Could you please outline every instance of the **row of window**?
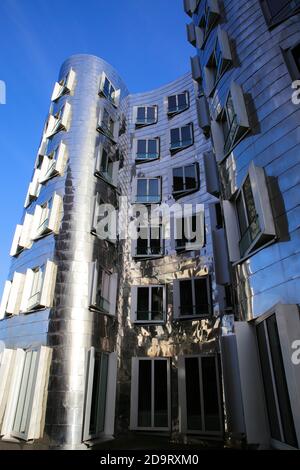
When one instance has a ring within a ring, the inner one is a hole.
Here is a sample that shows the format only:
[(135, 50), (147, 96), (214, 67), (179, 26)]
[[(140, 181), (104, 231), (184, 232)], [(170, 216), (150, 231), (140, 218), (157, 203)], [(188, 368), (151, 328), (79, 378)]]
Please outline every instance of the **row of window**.
[[(44, 430), (44, 419), (52, 349), (42, 345), (38, 350), (6, 349), (0, 354), (0, 375), (2, 379), (0, 393), (0, 435), (7, 439), (13, 437), (24, 441), (42, 438)], [(180, 432), (198, 434), (221, 435), (223, 430), (222, 403), (220, 381), (220, 368), (218, 356), (208, 354), (202, 355), (178, 356), (178, 387), (180, 422)], [(171, 430), (171, 358), (133, 357), (132, 362), (130, 422), (130, 430)], [(112, 435), (114, 431), (114, 416), (116, 389), (117, 357), (115, 353), (102, 352), (93, 347), (87, 351), (85, 377), (85, 398), (84, 402), (82, 438), (83, 442), (95, 439), (105, 435)]]
[(56, 234), (59, 232), (62, 216), (62, 207), (63, 209), (62, 197), (55, 193), (54, 193), (52, 197), (42, 204), (36, 205), (34, 214), (25, 213), (24, 221), (22, 225), (18, 224), (14, 236), (10, 252), (10, 256), (17, 256), (25, 249), (29, 249), (32, 245), (33, 242), (51, 233)]
[(6, 316), (17, 315), (20, 313), (26, 313), (45, 308), (52, 308), (57, 270), (56, 264), (49, 260), (48, 260), (45, 265), (27, 269), (26, 273), (15, 272), (11, 281), (6, 281), (0, 307), (0, 319), (2, 319)]
[(46, 404), (50, 365), (52, 352), (51, 348), (41, 346), (38, 350), (6, 349), (0, 354), (0, 375), (1, 379), (0, 398), (0, 435), (7, 439), (12, 437), (24, 440), (34, 440), (43, 437), (45, 414), (45, 406)]

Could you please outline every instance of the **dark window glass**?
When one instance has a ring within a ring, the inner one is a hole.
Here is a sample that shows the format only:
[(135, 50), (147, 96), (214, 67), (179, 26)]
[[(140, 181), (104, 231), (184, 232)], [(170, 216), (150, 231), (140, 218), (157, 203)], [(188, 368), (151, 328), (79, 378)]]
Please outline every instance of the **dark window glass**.
[(139, 287), (137, 290), (137, 320), (148, 320), (149, 318), (149, 294), (148, 287)]
[(90, 426), (89, 431), (92, 436), (104, 430), (105, 413), (106, 399), (107, 377), (108, 369), (108, 355), (97, 352), (95, 354), (94, 377), (92, 395), (91, 411)]
[(138, 107), (137, 110), (137, 120), (140, 121), (145, 121), (146, 115), (145, 111), (146, 111), (145, 107)]
[(285, 442), (294, 447), (298, 447), (297, 441), (289, 396), (286, 379), (278, 331), (276, 319), (275, 315), (273, 315), (267, 319), (267, 327), (272, 360), (276, 386), (283, 431)]
[(184, 109), (186, 108), (188, 103), (187, 102), (187, 97), (186, 93), (183, 93), (178, 95), (178, 106), (179, 110)]
[(160, 231), (161, 233), (160, 227), (151, 227), (150, 234), (151, 235), (150, 242), (150, 250), (152, 255), (159, 255), (161, 252), (161, 242)]
[(257, 335), (259, 350), (260, 360), (262, 372), (265, 395), (270, 428), (271, 436), (275, 439), (280, 441), (281, 437), (279, 424), (277, 412), (275, 402), (275, 396), (273, 387), (272, 382), (272, 376), (271, 369), (268, 357), (268, 351), (265, 334), (264, 328), (264, 324), (262, 321), (257, 327)]
[(204, 404), (204, 413), (205, 427), (206, 431), (216, 431), (220, 430), (221, 426), (219, 414), (219, 401), (218, 396), (217, 373), (216, 366), (215, 357), (203, 357), (201, 358), (202, 372), (203, 398)]
[(174, 168), (173, 171), (173, 191), (175, 192), (179, 191), (183, 191), (184, 189), (183, 171), (183, 167), (179, 167), (181, 168)]
[(295, 2), (292, 0), (264, 0), (267, 4), (270, 14), (276, 22), (276, 17), (282, 14), (287, 13), (292, 10), (292, 9), (295, 5)]
[(147, 120), (148, 122), (152, 122), (155, 121), (156, 115), (155, 117), (156, 111), (155, 107), (148, 107), (147, 110)]
[(191, 133), (191, 126), (190, 125), (182, 127), (182, 145), (187, 145), (191, 142), (192, 138)]
[(152, 287), (151, 291), (152, 299), (152, 306), (151, 319), (154, 320), (163, 320), (163, 288), (161, 287)]
[(150, 157), (156, 157), (158, 153), (157, 144), (157, 140), (151, 139), (148, 142), (148, 152)]
[(137, 145), (137, 153), (143, 155), (145, 155), (147, 151), (146, 148), (146, 140), (138, 140)]
[(246, 217), (243, 199), (242, 194), (239, 194), (239, 195), (236, 201), (236, 205), (238, 217), (239, 225), (241, 236), (243, 236), (247, 230), (248, 226), (248, 223)]
[(224, 225), (223, 221), (223, 217), (221, 208), (221, 204), (220, 203), (216, 203), (215, 205), (216, 223), (216, 227), (219, 229), (223, 227)]
[(298, 72), (300, 73), (300, 44), (298, 44), (294, 49), (293, 47), (292, 54), (293, 58), (297, 67)]
[(152, 202), (157, 200), (159, 196), (159, 180), (157, 179), (150, 179), (149, 182), (149, 202)]
[(199, 364), (198, 358), (185, 358), (185, 368), (186, 390), (186, 396), (187, 418), (187, 426), (189, 430), (202, 430), (201, 410), (200, 387)]
[(108, 163), (108, 154), (105, 149), (103, 149), (102, 154), (100, 170), (101, 172), (105, 172), (107, 171)]
[(137, 195), (138, 201), (143, 202), (145, 202), (147, 198), (147, 179), (138, 179), (137, 182)]
[(190, 280), (182, 280), (184, 281), (180, 281), (180, 313), (182, 316), (187, 315), (193, 315), (193, 306), (192, 285), (192, 281)]
[(180, 132), (179, 128), (174, 128), (176, 129), (171, 129), (171, 145), (175, 146), (179, 146), (180, 144)]
[(207, 287), (207, 279), (205, 278), (194, 279), (195, 287), (196, 311), (195, 314), (198, 315), (208, 314), (209, 312), (208, 290)]
[(173, 95), (168, 97), (168, 111), (171, 112), (175, 112), (177, 109), (176, 95)]
[(151, 403), (152, 399), (151, 392), (152, 388), (151, 365), (151, 360), (139, 360), (139, 368), (138, 391), (138, 427), (151, 427)]
[(137, 255), (147, 255), (148, 253), (148, 229), (145, 227), (140, 227), (139, 232), (139, 236), (137, 240)]
[(154, 423), (155, 427), (168, 427), (168, 394), (167, 371), (167, 360), (155, 360), (154, 363)]
[(190, 190), (196, 188), (197, 183), (196, 176), (196, 166), (194, 165), (189, 165), (184, 168), (185, 172), (185, 188), (186, 190)]

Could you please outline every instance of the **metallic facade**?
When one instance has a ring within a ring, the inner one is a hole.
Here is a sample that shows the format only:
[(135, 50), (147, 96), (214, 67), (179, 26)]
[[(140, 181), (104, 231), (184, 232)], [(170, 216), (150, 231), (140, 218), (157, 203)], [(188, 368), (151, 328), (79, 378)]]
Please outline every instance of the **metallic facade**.
[[(117, 399), (109, 404), (112, 422), (108, 434), (126, 434), (131, 430), (130, 411), (135, 404), (130, 402), (132, 377), (131, 370), (133, 357), (167, 358), (171, 365), (171, 425), (166, 435), (184, 434), (180, 427), (177, 382), (177, 361), (179, 355), (212, 355), (217, 358), (219, 349), (217, 341), (221, 316), (224, 310), (224, 287), (216, 283), (213, 253), (211, 212), (209, 206), (219, 201), (207, 192), (204, 167), (204, 154), (211, 151), (211, 145), (198, 126), (194, 82), (189, 74), (157, 90), (142, 94), (130, 95), (121, 79), (111, 66), (96, 56), (77, 55), (68, 59), (61, 68), (58, 83), (73, 69), (75, 81), (72, 91), (63, 95), (52, 103), (50, 113), (55, 116), (66, 101), (72, 106), (68, 128), (49, 138), (47, 153), (51, 152), (61, 141), (66, 145), (68, 161), (63, 176), (56, 176), (42, 185), (39, 196), (25, 211), (33, 214), (37, 204), (42, 204), (55, 193), (63, 197), (63, 213), (58, 235), (49, 234), (13, 258), (9, 278), (16, 272), (25, 273), (27, 269), (42, 265), (48, 258), (56, 263), (57, 271), (53, 307), (33, 312), (5, 317), (0, 323), (0, 339), (4, 341), (6, 348), (37, 348), (44, 344), (52, 349), (52, 358), (48, 388), (43, 436), (33, 444), (50, 448), (88, 448), (93, 442), (84, 442), (83, 433), (86, 402), (87, 354), (91, 347), (104, 353), (115, 353), (117, 360), (117, 379), (112, 386)], [(97, 238), (91, 231), (96, 193), (103, 201), (117, 207), (120, 194), (129, 199), (120, 209), (122, 228), (126, 232), (130, 219), (129, 210), (132, 200), (133, 181), (136, 176), (160, 176), (162, 183), (162, 202), (170, 205), (173, 201), (170, 192), (170, 171), (172, 166), (195, 162), (199, 164), (199, 190), (180, 199), (182, 203), (200, 203), (205, 205), (205, 243), (203, 248), (178, 254), (170, 241), (166, 239), (164, 256), (154, 260), (136, 260), (132, 258), (130, 239), (121, 240), (115, 245)], [(172, 288), (174, 279), (198, 277), (210, 275), (212, 306), (211, 315), (206, 319), (174, 320)], [(167, 285), (167, 319), (160, 325), (136, 325), (131, 320), (131, 287), (138, 285), (152, 285), (157, 283)], [(116, 315), (112, 316), (97, 312), (90, 308), (91, 264), (99, 260), (103, 269), (118, 270), (119, 277)], [(94, 175), (97, 152), (100, 144), (120, 159), (117, 190)], [(160, 137), (160, 157), (157, 161), (135, 165), (133, 142), (135, 138), (152, 137)], [(170, 155), (170, 130), (191, 122), (194, 130), (193, 144), (175, 155)], [(104, 106), (123, 130), (119, 131), (116, 144), (97, 130), (98, 117)], [(139, 129), (135, 128), (133, 115), (135, 106), (156, 105), (158, 109), (157, 124)], [(167, 96), (187, 91), (189, 95), (189, 105), (187, 110), (171, 118), (167, 114)], [(120, 92), (120, 106), (115, 106), (99, 94), (99, 84), (103, 72)], [(219, 398), (219, 436), (222, 432), (221, 382), (218, 376)], [(107, 400), (113, 400), (111, 393)]]

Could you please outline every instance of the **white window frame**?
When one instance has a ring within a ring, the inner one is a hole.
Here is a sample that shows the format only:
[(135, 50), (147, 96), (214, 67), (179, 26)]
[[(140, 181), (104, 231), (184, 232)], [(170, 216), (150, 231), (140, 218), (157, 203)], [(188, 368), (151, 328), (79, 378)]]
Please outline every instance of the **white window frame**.
[[(131, 286), (131, 319), (134, 323), (141, 324), (163, 324), (166, 322), (167, 306), (167, 286), (164, 284), (150, 284), (152, 285)], [(147, 320), (139, 320), (137, 315), (138, 311), (137, 312), (138, 298), (138, 293), (141, 288), (148, 288), (148, 306), (151, 306), (152, 310), (152, 288), (162, 288), (162, 305), (163, 303), (162, 320), (156, 320), (151, 318), (151, 310), (148, 312), (149, 316)]]
[(50, 233), (57, 234), (59, 233), (62, 218), (63, 208), (63, 202), (62, 198), (59, 194), (55, 193), (50, 199), (44, 203), (36, 206), (35, 211), (33, 218), (33, 222), (32, 226), (31, 235), (32, 240), (36, 240), (42, 237), (49, 235)]
[[(116, 316), (117, 303), (118, 289), (118, 274), (115, 272), (111, 272), (107, 270), (101, 266), (96, 261), (91, 263), (90, 267), (89, 284), (89, 309), (114, 317)], [(97, 305), (97, 297), (98, 283), (100, 279), (101, 275), (101, 292), (106, 289), (107, 290), (108, 298), (106, 298), (101, 295), (101, 299), (102, 299), (107, 303), (108, 309), (104, 308), (104, 305)], [(106, 284), (104, 283), (106, 278)], [(102, 276), (105, 275), (105, 278)]]
[[(115, 409), (116, 390), (117, 368), (117, 356), (115, 352), (111, 353), (99, 350), (93, 347), (87, 351), (86, 364), (86, 382), (85, 391), (84, 412), (83, 429), (82, 438), (83, 442), (99, 438), (103, 436), (112, 436), (114, 433)], [(106, 396), (104, 414), (104, 425), (103, 430), (98, 429), (95, 434), (91, 434), (90, 430), (91, 408), (93, 396), (94, 369), (96, 352), (108, 356), (108, 364), (106, 382)]]
[(0, 355), (0, 430), (2, 424), (8, 398), (11, 384), (12, 372), (15, 366), (15, 352), (13, 349), (9, 349), (5, 348)]
[[(158, 106), (156, 105), (138, 105), (134, 107), (133, 111), (134, 117), (134, 121), (136, 128), (144, 127), (152, 125), (157, 123), (158, 119)], [(137, 117), (139, 108), (144, 108), (145, 110), (145, 121), (141, 122), (138, 122), (138, 118)], [(148, 109), (151, 109), (149, 108), (154, 108), (155, 112), (153, 121), (147, 122)]]
[[(104, 72), (103, 72), (101, 76), (100, 83), (99, 91), (99, 95), (104, 97), (105, 98), (116, 107), (119, 105), (120, 97), (120, 89), (116, 89), (116, 88), (111, 81)], [(109, 85), (109, 93), (107, 94), (104, 89), (104, 88), (105, 83), (106, 79)]]
[[(157, 358), (141, 357), (133, 357), (132, 360), (131, 390), (130, 422), (130, 429), (133, 430), (170, 431), (171, 429), (171, 375), (170, 358), (161, 357)], [(168, 407), (168, 427), (155, 427), (154, 424), (154, 361), (166, 361), (167, 365), (167, 385)], [(139, 362), (142, 360), (151, 361), (152, 387), (151, 393), (152, 397), (151, 410), (151, 427), (138, 427), (138, 394), (139, 372)]]
[[(111, 156), (109, 151), (100, 143), (96, 157), (94, 175), (99, 178), (100, 178), (114, 187), (118, 187), (119, 161), (117, 160), (113, 160), (112, 156)], [(102, 167), (103, 155), (105, 151), (106, 155), (107, 163), (106, 168), (108, 171), (108, 166), (111, 165), (111, 177), (108, 172), (103, 171)]]
[(55, 114), (50, 114), (46, 126), (46, 130), (45, 134), (46, 138), (52, 137), (56, 134), (61, 131), (68, 131), (70, 125), (71, 105), (67, 100)]
[[(161, 177), (136, 177), (134, 181), (134, 201), (132, 202), (139, 204), (157, 204), (161, 202), (162, 190), (161, 191), (162, 182)], [(147, 182), (147, 187), (146, 194), (141, 196), (146, 200), (141, 201), (139, 200), (138, 191), (138, 181), (140, 180), (146, 180)], [(157, 181), (158, 190), (157, 197), (153, 200), (150, 201), (149, 198), (150, 198), (149, 194), (150, 180), (154, 180)]]
[[(167, 113), (169, 117), (179, 114), (189, 109), (190, 103), (189, 98), (189, 94), (188, 90), (185, 90), (185, 91), (171, 95), (167, 96), (167, 100), (166, 98), (167, 104)], [(179, 95), (185, 95), (186, 103), (185, 107), (180, 108), (178, 103), (179, 101)], [(172, 110), (170, 110), (169, 105), (169, 98), (173, 98), (171, 97), (175, 97), (176, 103), (176, 109)]]
[(75, 71), (71, 68), (69, 71), (60, 81), (56, 82), (53, 91), (51, 99), (51, 101), (55, 102), (62, 96), (66, 94), (70, 94), (74, 91), (76, 75)]
[[(146, 136), (145, 138), (135, 139), (133, 144), (134, 156), (134, 157), (136, 164), (140, 163), (144, 163), (150, 161), (156, 160), (160, 158), (160, 141), (159, 137), (147, 138)], [(139, 154), (138, 151), (138, 142), (140, 141), (145, 141), (146, 143), (146, 153), (144, 154)], [(149, 141), (156, 141), (156, 152), (153, 157), (149, 157), (149, 155), (153, 155), (149, 152)], [(139, 157), (139, 155), (143, 155), (143, 157)]]
[[(191, 193), (195, 192), (199, 190), (200, 181), (199, 172), (199, 163), (197, 162), (191, 162), (191, 163), (179, 166), (173, 167), (171, 171), (172, 185), (172, 194), (174, 198), (179, 198)], [(186, 185), (185, 168), (193, 165), (195, 174), (195, 179), (196, 183), (194, 188), (186, 189)], [(183, 188), (182, 190), (174, 191), (174, 169), (183, 169)]]
[(63, 175), (66, 165), (67, 161), (67, 151), (66, 146), (62, 141), (55, 149), (54, 151), (47, 155), (44, 155), (41, 166), (41, 172), (40, 176), (39, 181), (42, 184), (46, 183), (48, 180), (58, 175), (61, 176)]
[(36, 168), (33, 175), (32, 180), (29, 185), (27, 194), (25, 200), (24, 207), (27, 208), (31, 203), (37, 199), (40, 193), (41, 187), (41, 185), (39, 181), (40, 179), (41, 174), (41, 170), (38, 168)]
[(241, 240), (241, 236), (236, 207), (236, 201), (241, 189), (237, 193), (233, 201), (222, 201), (228, 245), (230, 261), (234, 263), (239, 263), (251, 256), (259, 250), (276, 241), (276, 229), (269, 195), (268, 191), (266, 175), (263, 168), (255, 166), (253, 162), (249, 165), (249, 170), (240, 187), (243, 188), (245, 181), (249, 176), (254, 201), (260, 227), (260, 230), (255, 238), (242, 256), (239, 245)]
[[(221, 393), (220, 370), (219, 358), (217, 354), (202, 354), (198, 355), (180, 355), (178, 358), (178, 371), (179, 419), (180, 432), (186, 434), (193, 434), (215, 436), (222, 436), (223, 434), (222, 398)], [(202, 358), (212, 357), (215, 358), (216, 374), (216, 383), (218, 395), (218, 403), (219, 415), (220, 429), (215, 431), (207, 430), (205, 426), (204, 402), (203, 389), (204, 380), (202, 373)], [(199, 381), (200, 395), (199, 397), (201, 409), (201, 418), (202, 424), (201, 429), (195, 430), (188, 429), (187, 416), (187, 402), (188, 398), (186, 394), (186, 374), (185, 359), (198, 358), (199, 376)]]
[[(213, 310), (212, 298), (211, 285), (211, 279), (209, 274), (204, 276), (184, 278), (177, 279), (173, 281), (173, 314), (175, 320), (188, 320), (195, 319), (208, 318), (212, 316)], [(192, 315), (181, 315), (180, 312), (181, 307), (180, 292), (180, 281), (191, 281), (192, 291), (193, 313)], [(197, 313), (196, 296), (196, 290), (195, 281), (204, 279), (206, 282), (207, 297), (208, 303), (207, 305), (208, 309), (208, 313), (199, 314)]]
[(52, 307), (54, 298), (54, 294), (56, 282), (57, 266), (53, 261), (47, 260), (47, 262), (42, 266), (27, 269), (25, 277), (24, 287), (22, 291), (22, 296), (20, 304), (20, 312), (25, 314)]
[[(160, 258), (164, 256), (164, 245), (163, 228), (163, 224), (159, 222), (159, 225), (156, 225), (148, 223), (148, 224), (144, 226), (144, 225), (139, 226), (139, 228), (143, 229), (147, 229), (147, 253), (145, 254), (138, 254), (137, 251), (138, 243), (138, 239), (133, 239), (131, 244), (132, 258), (139, 259), (151, 259)], [(160, 239), (159, 237), (160, 243), (160, 252), (156, 254), (155, 253), (151, 254), (151, 229), (155, 230), (159, 229)]]
[[(193, 145), (194, 143), (194, 134), (193, 123), (189, 123), (175, 128), (170, 129), (170, 150), (171, 154), (187, 148)], [(182, 138), (182, 129), (187, 127), (191, 128), (190, 129), (190, 141), (183, 141)], [(171, 131), (177, 129), (179, 129), (179, 141), (172, 143), (171, 137), (172, 135)], [(186, 142), (185, 144), (183, 143)]]

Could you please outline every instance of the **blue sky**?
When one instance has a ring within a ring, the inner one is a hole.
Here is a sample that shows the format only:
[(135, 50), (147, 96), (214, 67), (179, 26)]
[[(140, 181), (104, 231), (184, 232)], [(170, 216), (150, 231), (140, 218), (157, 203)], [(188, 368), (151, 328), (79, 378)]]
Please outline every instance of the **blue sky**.
[(0, 105), (0, 156), (1, 160), (0, 209), (1, 220), (0, 233), (0, 296), (10, 263), (9, 252), (14, 230), (22, 214), (22, 209), (32, 170), (45, 118), (49, 108), (51, 92), (61, 64), (69, 56), (76, 53), (87, 53), (97, 55), (108, 61), (117, 69), (131, 92), (147, 91), (174, 79), (189, 70), (189, 60), (192, 50), (186, 39), (185, 27), (188, 17), (183, 13), (183, 0), (0, 0), (0, 80), (5, 80), (7, 92), (7, 105)]

